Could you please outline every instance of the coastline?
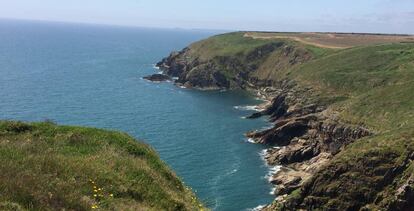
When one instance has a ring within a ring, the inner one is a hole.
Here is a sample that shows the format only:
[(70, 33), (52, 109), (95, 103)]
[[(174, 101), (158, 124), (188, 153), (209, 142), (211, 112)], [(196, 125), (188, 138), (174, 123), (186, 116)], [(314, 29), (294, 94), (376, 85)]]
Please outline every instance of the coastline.
[[(355, 209), (400, 209), (414, 206), (410, 201), (414, 192), (412, 180), (412, 164), (414, 145), (408, 140), (413, 134), (412, 108), (414, 104), (412, 96), (412, 44), (396, 42), (360, 43), (346, 50), (325, 48), (298, 41), (291, 37), (268, 39), (255, 39), (244, 36), (247, 32), (235, 32), (214, 36), (192, 44), (180, 51), (172, 53), (157, 64), (167, 75), (178, 77), (176, 82), (190, 88), (203, 89), (221, 89), (246, 90), (269, 103), (262, 104), (263, 110), (257, 111), (245, 119), (252, 119), (266, 116), (273, 127), (246, 133), (247, 141), (267, 146), (265, 160), (270, 166), (283, 166), (272, 175), (270, 181), (276, 188), (274, 192), (277, 198), (262, 210), (281, 210), (312, 209), (322, 207), (344, 210)], [(348, 34), (348, 41), (355, 39), (358, 35)]]
[[(283, 204), (287, 202), (289, 194), (303, 186), (317, 172), (331, 160), (333, 156), (338, 153), (342, 147), (362, 137), (373, 134), (363, 127), (345, 124), (335, 117), (334, 111), (329, 110), (325, 104), (320, 104), (312, 97), (311, 90), (299, 87), (291, 81), (284, 80), (269, 84), (258, 85), (248, 82), (237, 88), (226, 86), (222, 88), (223, 81), (199, 78), (189, 81), (185, 71), (194, 68), (198, 68), (199, 62), (188, 63), (179, 56), (184, 56), (190, 51), (186, 48), (179, 52), (174, 52), (168, 57), (156, 64), (162, 74), (179, 79), (172, 81), (176, 86), (202, 90), (216, 90), (239, 89), (245, 90), (263, 102), (259, 104), (236, 108), (256, 111), (246, 119), (253, 119), (266, 116), (271, 126), (267, 128), (257, 129), (253, 131), (246, 131), (245, 136), (248, 143), (261, 144), (267, 146), (259, 156), (264, 160), (269, 172), (264, 176), (273, 187), (268, 194), (275, 195), (276, 204)], [(274, 203), (259, 208), (261, 210), (274, 209)], [(333, 140), (334, 144), (327, 145), (323, 140)], [(339, 142), (336, 137), (342, 137)], [(195, 84), (204, 84), (202, 86)]]
[[(245, 89), (251, 96), (261, 101), (260, 103), (251, 105), (243, 105), (233, 106), (234, 109), (245, 111), (252, 111), (251, 115), (258, 113), (264, 112), (271, 104), (271, 95), (267, 94), (266, 89), (252, 89)], [(267, 169), (267, 173), (263, 176), (269, 184), (272, 184), (271, 180), (272, 176), (280, 171), (281, 165), (273, 165), (269, 163), (266, 159), (268, 153), (269, 147), (261, 151), (258, 155), (263, 162)], [(191, 87), (187, 87), (180, 83), (176, 83), (177, 77), (172, 77), (167, 74), (162, 70), (162, 66), (156, 65), (153, 68), (158, 71), (158, 74), (162, 74), (170, 77), (171, 79), (164, 82), (171, 82), (177, 87), (187, 89), (194, 89), (202, 91), (225, 91), (228, 89), (222, 88), (209, 88)], [(258, 128), (253, 131), (259, 132), (269, 129), (273, 127), (273, 125), (269, 119), (265, 120), (270, 124), (263, 128)], [(245, 133), (246, 142), (250, 144), (258, 144), (253, 138), (249, 138)], [(257, 207), (250, 209), (257, 211), (261, 210), (268, 205), (258, 205)], [(275, 195), (276, 190), (276, 186), (273, 186), (269, 191), (269, 195)], [(155, 81), (147, 80), (151, 82), (159, 83), (159, 81)], [(248, 119), (249, 116), (242, 118)]]

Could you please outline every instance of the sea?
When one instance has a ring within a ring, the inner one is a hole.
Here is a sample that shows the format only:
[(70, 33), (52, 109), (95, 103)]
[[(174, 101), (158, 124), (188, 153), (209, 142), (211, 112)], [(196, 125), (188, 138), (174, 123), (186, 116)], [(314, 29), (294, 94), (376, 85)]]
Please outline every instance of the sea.
[(243, 134), (248, 131), (268, 127), (266, 119), (251, 120), (242, 118), (252, 113), (252, 108), (261, 101), (248, 93), (241, 91), (199, 91), (177, 87), (171, 82), (155, 83), (144, 80), (143, 76), (159, 72), (155, 64), (171, 52), (180, 50), (191, 43), (222, 32), (210, 30), (164, 29), (66, 23), (14, 20), (2, 19), (0, 23), (0, 119), (7, 120), (38, 121), (53, 121), (59, 124), (95, 127), (124, 131), (137, 139), (150, 144), (185, 183), (194, 190), (203, 203), (213, 210), (250, 210), (260, 205), (269, 203), (275, 198), (270, 193), (272, 188), (266, 178), (270, 168), (265, 164), (260, 155), (264, 150), (263, 146), (249, 143)]

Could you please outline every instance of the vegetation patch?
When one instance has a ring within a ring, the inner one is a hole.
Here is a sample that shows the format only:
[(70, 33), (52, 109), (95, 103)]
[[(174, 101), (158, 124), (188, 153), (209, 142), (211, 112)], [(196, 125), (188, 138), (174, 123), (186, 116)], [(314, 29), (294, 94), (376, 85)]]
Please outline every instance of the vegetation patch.
[(123, 133), (82, 127), (58, 126), (52, 123), (28, 123), (9, 121), (0, 121), (0, 210), (7, 210), (148, 210), (200, 210), (204, 207), (188, 187), (184, 185), (180, 180), (159, 158), (156, 152), (147, 145), (142, 143)]

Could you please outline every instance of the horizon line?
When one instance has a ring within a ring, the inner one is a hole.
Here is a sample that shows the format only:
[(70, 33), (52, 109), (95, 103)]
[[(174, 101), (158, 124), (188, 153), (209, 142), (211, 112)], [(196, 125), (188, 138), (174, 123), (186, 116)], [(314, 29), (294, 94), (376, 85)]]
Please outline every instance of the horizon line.
[(391, 35), (410, 36), (414, 36), (414, 34), (406, 33), (388, 33), (374, 32), (354, 31), (350, 32), (344, 31), (300, 31), (302, 30), (294, 31), (287, 31), (265, 30), (251, 30), (229, 29), (223, 29), (201, 28), (172, 27), (147, 26), (124, 24), (98, 23), (90, 22), (67, 21), (63, 20), (55, 20), (35, 19), (31, 19), (8, 17), (0, 17), (0, 21), (3, 20), (29, 22), (48, 23), (65, 24), (80, 25), (99, 26), (115, 27), (128, 28), (140, 28), (147, 29), (170, 30), (205, 31), (218, 32), (222, 33), (223, 32), (227, 33), (236, 32), (250, 32), (273, 33), (327, 33), (346, 34), (350, 34), (383, 35)]

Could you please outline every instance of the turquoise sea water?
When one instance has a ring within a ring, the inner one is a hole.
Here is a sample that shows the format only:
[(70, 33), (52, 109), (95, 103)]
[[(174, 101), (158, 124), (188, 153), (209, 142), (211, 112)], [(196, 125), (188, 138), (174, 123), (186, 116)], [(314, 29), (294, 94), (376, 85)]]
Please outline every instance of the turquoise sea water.
[(272, 198), (269, 194), (271, 188), (264, 177), (268, 170), (259, 155), (263, 147), (247, 143), (243, 135), (247, 131), (267, 126), (265, 119), (249, 120), (240, 118), (252, 112), (233, 108), (240, 105), (253, 105), (259, 102), (244, 92), (197, 91), (178, 88), (170, 83), (153, 83), (140, 79), (144, 76), (156, 72), (152, 65), (174, 50), (179, 50), (192, 42), (212, 35), (215, 32), (188, 30), (170, 30), (50, 23), (3, 20), (0, 23), (0, 119), (7, 119), (33, 121), (52, 120), (60, 124), (80, 125), (122, 130), (152, 145), (160, 155), (185, 182), (196, 191), (198, 196), (213, 210), (243, 210), (271, 202)]

